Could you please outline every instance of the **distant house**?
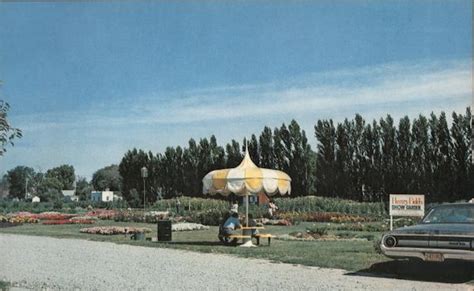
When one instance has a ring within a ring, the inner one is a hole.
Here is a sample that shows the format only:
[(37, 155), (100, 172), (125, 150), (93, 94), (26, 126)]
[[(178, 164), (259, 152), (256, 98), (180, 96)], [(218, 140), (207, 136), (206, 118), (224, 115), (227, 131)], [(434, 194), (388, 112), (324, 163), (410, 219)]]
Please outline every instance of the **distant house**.
[(40, 201), (40, 197), (36, 196), (35, 195), (32, 199), (32, 203), (39, 203)]
[(112, 202), (114, 199), (114, 195), (113, 191), (109, 191), (108, 190), (104, 191), (92, 191), (91, 194), (91, 201), (98, 202)]
[(75, 190), (63, 190), (61, 191), (64, 197), (64, 200), (67, 202), (73, 201), (75, 202), (79, 201), (79, 197), (76, 195), (75, 194)]

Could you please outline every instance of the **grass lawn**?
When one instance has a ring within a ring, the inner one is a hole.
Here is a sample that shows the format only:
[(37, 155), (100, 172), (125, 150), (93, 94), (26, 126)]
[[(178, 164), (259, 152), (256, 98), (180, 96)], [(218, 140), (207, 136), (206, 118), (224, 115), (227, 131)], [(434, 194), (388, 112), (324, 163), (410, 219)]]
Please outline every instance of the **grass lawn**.
[[(375, 252), (372, 241), (362, 239), (354, 240), (322, 241), (293, 241), (272, 239), (271, 246), (267, 246), (266, 238), (261, 240), (261, 246), (257, 248), (244, 248), (221, 245), (217, 238), (218, 228), (212, 227), (208, 230), (181, 232), (173, 232), (173, 241), (168, 243), (163, 242), (133, 241), (123, 235), (106, 236), (80, 233), (79, 228), (94, 226), (108, 226), (112, 225), (123, 226), (150, 227), (153, 232), (147, 236), (156, 236), (156, 224), (130, 223), (107, 221), (100, 221), (93, 225), (57, 225), (25, 224), (21, 226), (0, 229), (0, 233), (6, 233), (32, 235), (47, 236), (59, 238), (73, 238), (121, 243), (151, 247), (171, 248), (210, 253), (218, 253), (229, 254), (243, 257), (267, 259), (278, 262), (333, 268), (340, 268), (348, 270), (359, 270), (369, 268), (372, 264), (387, 261), (385, 257)], [(307, 227), (313, 225), (312, 223), (302, 223), (294, 226), (267, 226), (264, 232), (280, 235), (298, 231), (305, 231)], [(329, 231), (330, 234), (337, 231)]]

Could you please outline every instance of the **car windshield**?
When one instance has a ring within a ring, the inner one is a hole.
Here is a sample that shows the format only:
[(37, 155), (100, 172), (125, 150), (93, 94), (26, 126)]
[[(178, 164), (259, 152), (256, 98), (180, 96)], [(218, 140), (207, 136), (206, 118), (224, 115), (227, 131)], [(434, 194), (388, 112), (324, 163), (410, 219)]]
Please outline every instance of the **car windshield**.
[(465, 205), (459, 206), (448, 206), (438, 207), (433, 209), (427, 214), (423, 220), (423, 223), (429, 224), (434, 223), (474, 223), (474, 205)]

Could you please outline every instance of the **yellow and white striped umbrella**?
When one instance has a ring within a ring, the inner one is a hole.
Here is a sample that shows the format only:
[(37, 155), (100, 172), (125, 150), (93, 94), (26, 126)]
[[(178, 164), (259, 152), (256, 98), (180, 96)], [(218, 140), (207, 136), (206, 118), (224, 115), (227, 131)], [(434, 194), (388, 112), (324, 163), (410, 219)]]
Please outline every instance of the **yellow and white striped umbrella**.
[(245, 196), (246, 212), (246, 224), (248, 227), (248, 214), (249, 200), (248, 196), (260, 193), (264, 193), (271, 196), (277, 194), (290, 194), (291, 190), (291, 178), (285, 173), (281, 171), (262, 168), (257, 167), (253, 162), (250, 157), (247, 149), (244, 158), (239, 166), (235, 168), (215, 170), (207, 174), (203, 179), (203, 194), (221, 194), (226, 196), (232, 193), (241, 196)]
[(251, 159), (247, 150), (244, 158), (239, 166), (235, 168), (215, 170), (208, 173), (203, 179), (203, 194), (220, 194), (226, 196), (232, 193), (242, 196), (252, 195), (263, 192), (269, 195), (282, 194), (290, 194), (291, 190), (291, 178), (285, 173), (281, 171), (262, 168), (256, 166)]

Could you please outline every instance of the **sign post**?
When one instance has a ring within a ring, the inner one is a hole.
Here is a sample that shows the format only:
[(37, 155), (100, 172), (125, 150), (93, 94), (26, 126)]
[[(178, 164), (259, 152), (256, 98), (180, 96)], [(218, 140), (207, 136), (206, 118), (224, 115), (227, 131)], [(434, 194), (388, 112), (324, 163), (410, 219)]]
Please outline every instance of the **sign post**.
[(393, 230), (393, 216), (424, 216), (425, 202), (424, 195), (400, 194), (390, 194), (390, 199), (389, 203), (390, 207), (389, 209), (390, 219), (390, 230)]

